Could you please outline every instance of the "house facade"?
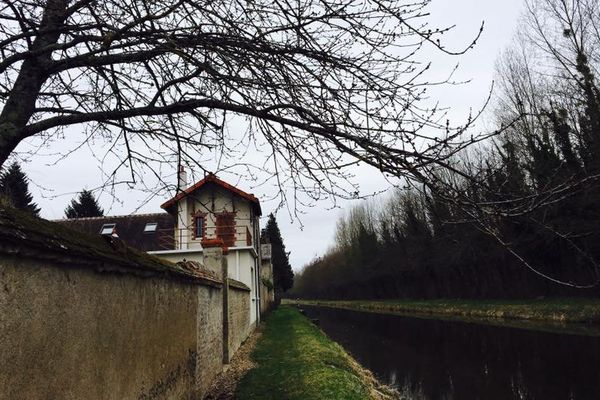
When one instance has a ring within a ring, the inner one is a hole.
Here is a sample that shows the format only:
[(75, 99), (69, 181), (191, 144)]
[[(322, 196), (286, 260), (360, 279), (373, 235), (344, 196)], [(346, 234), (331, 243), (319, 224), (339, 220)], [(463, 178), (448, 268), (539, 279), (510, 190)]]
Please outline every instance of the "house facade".
[(272, 282), (272, 269), (270, 265), (270, 247), (260, 243), (260, 217), (262, 213), (259, 200), (254, 196), (220, 179), (215, 174), (208, 174), (201, 180), (192, 184), (188, 184), (185, 171), (180, 169), (178, 179), (179, 192), (172, 198), (161, 205), (163, 213), (71, 219), (56, 221), (62, 224), (87, 233), (118, 236), (124, 243), (171, 262), (190, 261), (203, 262), (205, 246), (222, 246), (227, 262), (227, 272), (229, 278), (245, 285), (250, 291), (249, 311), (250, 324), (254, 326), (260, 319), (260, 315), (269, 305), (273, 291), (266, 290), (265, 282)]
[(202, 262), (203, 256), (203, 248), (206, 243), (222, 242), (227, 261), (229, 278), (239, 281), (250, 288), (250, 320), (253, 325), (260, 319), (261, 267), (262, 259), (260, 239), (260, 217), (262, 213), (259, 200), (255, 196), (229, 184), (210, 174), (200, 181), (188, 186), (185, 171), (181, 170), (179, 174), (179, 187), (183, 189), (174, 197), (160, 206), (174, 218), (173, 237), (173, 248), (151, 251), (149, 253), (173, 262), (185, 260)]

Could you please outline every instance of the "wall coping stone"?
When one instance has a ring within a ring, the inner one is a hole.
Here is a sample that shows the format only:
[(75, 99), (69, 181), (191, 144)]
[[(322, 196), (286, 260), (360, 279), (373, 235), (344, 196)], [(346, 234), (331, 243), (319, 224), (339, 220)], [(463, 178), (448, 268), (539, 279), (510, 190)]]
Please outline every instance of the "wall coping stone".
[(231, 278), (228, 278), (228, 283), (231, 288), (233, 288), (250, 292), (251, 290), (252, 289), (245, 284), (244, 283)]

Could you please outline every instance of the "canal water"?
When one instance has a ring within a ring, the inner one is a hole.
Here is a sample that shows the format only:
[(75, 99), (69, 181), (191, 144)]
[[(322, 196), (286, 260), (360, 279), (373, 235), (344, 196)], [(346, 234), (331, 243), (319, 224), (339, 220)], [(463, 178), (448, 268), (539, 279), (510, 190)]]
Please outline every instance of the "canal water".
[(302, 306), (308, 317), (318, 319), (321, 329), (330, 337), (339, 343), (365, 367), (372, 371), (381, 381), (397, 388), (407, 400), (509, 400), (513, 399), (534, 400), (600, 400), (600, 338), (573, 334), (563, 334), (452, 321), (431, 320), (317, 307)]

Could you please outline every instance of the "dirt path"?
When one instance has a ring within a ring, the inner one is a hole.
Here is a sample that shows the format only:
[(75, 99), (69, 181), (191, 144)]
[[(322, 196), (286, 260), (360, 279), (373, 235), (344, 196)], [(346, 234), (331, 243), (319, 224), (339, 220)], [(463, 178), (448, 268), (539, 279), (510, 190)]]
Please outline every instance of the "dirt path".
[(225, 400), (234, 399), (235, 390), (238, 382), (248, 371), (257, 365), (251, 360), (251, 354), (258, 340), (262, 334), (262, 326), (259, 326), (242, 345), (238, 350), (232, 359), (227, 370), (223, 372), (216, 378), (204, 400)]

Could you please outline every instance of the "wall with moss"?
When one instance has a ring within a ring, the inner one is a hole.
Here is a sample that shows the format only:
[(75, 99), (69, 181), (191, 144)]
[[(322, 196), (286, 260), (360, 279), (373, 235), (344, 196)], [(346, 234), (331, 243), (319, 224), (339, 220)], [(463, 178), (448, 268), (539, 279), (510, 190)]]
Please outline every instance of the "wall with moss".
[[(0, 400), (29, 399), (200, 399), (223, 367), (223, 292), (221, 287), (161, 277), (143, 277), (115, 271), (103, 272), (70, 264), (36, 260), (26, 257), (1, 255), (0, 260), (0, 386)], [(252, 330), (250, 323), (250, 290), (242, 283), (231, 280), (228, 293), (229, 355), (233, 355)]]
[[(188, 263), (173, 264), (126, 247), (120, 241), (75, 233), (53, 223), (0, 207), (0, 400), (25, 399), (138, 399), (200, 399), (222, 368), (225, 355), (232, 356), (231, 342), (237, 348), (250, 332), (249, 313), (249, 288), (240, 282), (233, 282), (234, 289), (224, 291), (227, 265), (220, 248), (206, 249), (202, 264)], [(232, 310), (230, 326), (225, 324), (230, 318), (225, 310)], [(230, 309), (223, 300), (231, 302)]]

